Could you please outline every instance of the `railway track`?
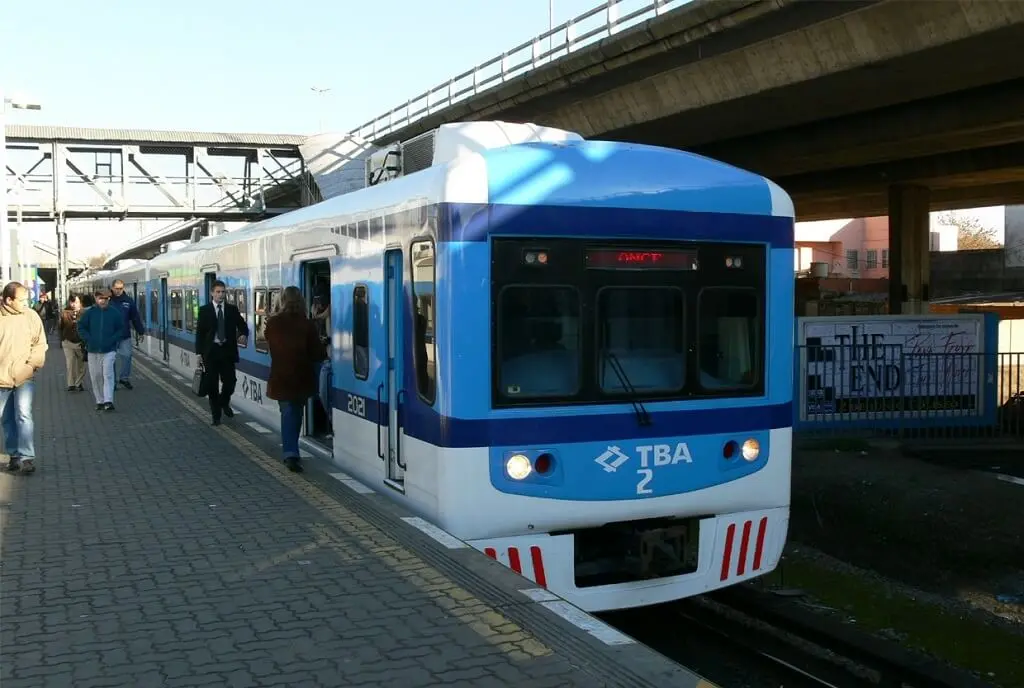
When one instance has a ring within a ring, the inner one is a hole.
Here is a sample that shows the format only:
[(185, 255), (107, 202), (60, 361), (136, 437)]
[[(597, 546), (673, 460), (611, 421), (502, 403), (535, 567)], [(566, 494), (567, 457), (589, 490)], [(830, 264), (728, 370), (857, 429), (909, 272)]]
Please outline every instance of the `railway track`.
[(805, 611), (795, 610), (789, 602), (746, 586), (739, 586), (682, 602), (605, 614), (606, 621), (724, 688), (798, 688), (811, 687), (858, 688), (869, 685), (916, 688), (989, 688), (993, 685), (969, 674), (903, 649), (893, 643), (878, 639)]

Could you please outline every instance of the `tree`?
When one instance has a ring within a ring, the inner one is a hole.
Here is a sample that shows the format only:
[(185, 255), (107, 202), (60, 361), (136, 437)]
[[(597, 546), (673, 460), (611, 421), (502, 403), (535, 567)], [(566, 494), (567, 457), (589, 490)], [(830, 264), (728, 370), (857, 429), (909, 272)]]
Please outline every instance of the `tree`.
[(109, 256), (109, 253), (105, 252), (89, 258), (86, 261), (89, 268), (96, 269), (101, 269), (106, 262)]
[(976, 250), (1000, 248), (1001, 245), (996, 238), (996, 230), (982, 224), (976, 217), (959, 216), (947, 211), (938, 218), (940, 224), (957, 228), (957, 250)]

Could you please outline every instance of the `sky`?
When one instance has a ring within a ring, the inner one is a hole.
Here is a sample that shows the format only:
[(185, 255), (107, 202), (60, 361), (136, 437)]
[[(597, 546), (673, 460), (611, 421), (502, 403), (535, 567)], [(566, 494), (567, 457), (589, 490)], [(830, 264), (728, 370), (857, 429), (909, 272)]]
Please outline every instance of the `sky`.
[[(92, 127), (310, 134), (320, 129), (347, 131), (466, 70), (548, 30), (549, 0), (310, 0), (291, 2), (260, 0), (174, 0), (165, 3), (134, 0), (11, 0), (0, 4), (0, 86), (7, 95), (18, 94), (42, 105), (41, 112), (8, 111), (7, 122)], [(599, 0), (552, 0), (555, 26), (601, 4)], [(318, 97), (311, 87), (332, 89)], [(629, 0), (622, 7), (646, 4)]]

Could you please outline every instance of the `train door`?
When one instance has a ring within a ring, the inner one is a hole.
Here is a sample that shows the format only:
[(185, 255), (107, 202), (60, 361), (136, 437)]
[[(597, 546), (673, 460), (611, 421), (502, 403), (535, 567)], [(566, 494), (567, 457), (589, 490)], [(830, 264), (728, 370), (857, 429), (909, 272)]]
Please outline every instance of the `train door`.
[[(302, 286), (304, 297), (310, 309), (310, 316), (316, 324), (322, 340), (327, 347), (328, 360), (333, 362), (331, 342), (331, 315), (333, 311), (331, 300), (331, 273), (329, 260), (324, 259), (302, 262)], [(333, 397), (333, 376), (318, 367), (317, 374), (317, 395), (307, 401), (304, 432), (309, 438), (329, 447), (332, 443)]]
[(160, 349), (164, 363), (169, 363), (168, 326), (169, 302), (168, 285), (167, 277), (161, 277), (160, 284), (159, 313), (153, 314), (159, 324), (160, 340)]
[[(138, 287), (138, 282), (133, 282), (130, 287), (130, 295), (137, 308), (139, 308)], [(129, 339), (133, 342), (133, 348), (141, 350), (141, 345), (137, 339), (134, 336)], [(141, 315), (141, 309), (140, 311), (140, 317)], [(131, 325), (130, 330), (131, 332)]]
[(387, 478), (397, 484), (403, 484), (406, 465), (402, 453), (401, 441), (402, 427), (402, 406), (404, 398), (402, 366), (404, 359), (404, 337), (402, 333), (404, 321), (403, 275), (403, 258), (401, 249), (386, 251), (385, 258), (386, 273), (384, 315), (387, 347), (385, 381), (379, 390), (380, 401), (387, 406), (387, 423), (386, 444), (382, 452), (387, 464)]
[[(212, 303), (212, 296), (213, 284), (217, 278), (215, 272), (206, 272), (204, 276), (205, 299), (205, 303)], [(195, 317), (198, 319), (198, 312)]]

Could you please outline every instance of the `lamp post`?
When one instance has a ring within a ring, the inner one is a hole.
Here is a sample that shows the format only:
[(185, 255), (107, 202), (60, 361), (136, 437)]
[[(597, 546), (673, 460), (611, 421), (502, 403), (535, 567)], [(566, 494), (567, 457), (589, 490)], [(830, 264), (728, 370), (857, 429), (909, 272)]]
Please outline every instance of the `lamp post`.
[(309, 89), (318, 95), (318, 129), (317, 133), (323, 133), (324, 127), (324, 95), (332, 90), (329, 88), (322, 88), (313, 86)]
[[(12, 268), (12, 256), (15, 252), (8, 220), (8, 193), (6, 157), (5, 116), (7, 108), (29, 110), (41, 110), (41, 105), (20, 99), (5, 97), (0, 94), (2, 101), (0, 108), (0, 169), (3, 173), (2, 191), (3, 195), (2, 212), (0, 212), (0, 284), (5, 284), (14, 279)], [(19, 247), (17, 252), (20, 254), (21, 237), (19, 232)]]

